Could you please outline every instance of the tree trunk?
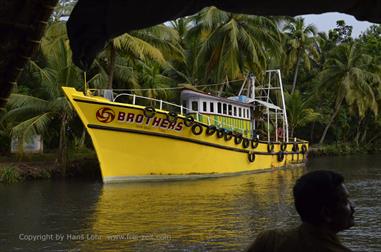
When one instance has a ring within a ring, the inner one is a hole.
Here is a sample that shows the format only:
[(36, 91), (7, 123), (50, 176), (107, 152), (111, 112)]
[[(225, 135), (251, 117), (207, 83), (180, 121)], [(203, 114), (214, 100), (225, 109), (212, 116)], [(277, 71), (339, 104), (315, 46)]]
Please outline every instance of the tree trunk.
[(365, 144), (367, 139), (368, 127), (366, 125), (370, 124), (369, 123), (368, 117), (366, 117), (364, 118), (365, 122), (362, 124), (366, 126), (363, 129), (363, 133), (360, 140), (360, 143), (364, 145)]
[(312, 121), (312, 125), (310, 135), (310, 142), (312, 143), (314, 139), (315, 124), (315, 120), (313, 123)]
[(219, 96), (221, 96), (223, 91), (226, 84), (228, 84), (229, 82), (227, 75), (226, 77), (226, 83), (225, 85), (225, 82), (221, 84), (221, 85), (218, 92), (217, 96), (221, 97)]
[(61, 123), (60, 133), (59, 146), (58, 160), (58, 164), (60, 167), (62, 176), (65, 176), (66, 172), (67, 164), (67, 144), (66, 133), (67, 117), (66, 113), (62, 116)]
[(85, 144), (86, 134), (86, 130), (87, 129), (83, 128), (81, 137), (79, 142), (79, 146), (78, 147), (82, 149), (83, 148)]
[(377, 134), (375, 135), (368, 141), (367, 142), (365, 145), (365, 146), (369, 146), (372, 142), (381, 137), (381, 134)]
[(107, 88), (110, 89), (114, 88), (113, 87), (113, 83), (115, 67), (116, 51), (114, 46), (112, 42), (110, 42), (109, 49), (109, 57), (108, 74), (108, 84)]
[(296, 88), (296, 85), (298, 74), (299, 69), (301, 60), (301, 50), (298, 51), (298, 56), (297, 63), (296, 63), (294, 75), (293, 80), (293, 84), (291, 94), (293, 94)]
[(359, 141), (361, 133), (361, 124), (362, 120), (360, 119), (359, 119), (356, 129), (356, 135), (354, 140), (355, 140), (356, 147), (359, 147)]
[(335, 111), (332, 115), (329, 121), (324, 130), (320, 140), (319, 143), (320, 144), (322, 144), (324, 141), (329, 128), (330, 128), (339, 111), (340, 111), (341, 105), (344, 99), (344, 97), (342, 97), (337, 105), (335, 109)]
[(366, 129), (365, 127), (364, 132), (361, 138), (360, 143), (365, 143), (366, 142), (367, 132), (367, 127)]

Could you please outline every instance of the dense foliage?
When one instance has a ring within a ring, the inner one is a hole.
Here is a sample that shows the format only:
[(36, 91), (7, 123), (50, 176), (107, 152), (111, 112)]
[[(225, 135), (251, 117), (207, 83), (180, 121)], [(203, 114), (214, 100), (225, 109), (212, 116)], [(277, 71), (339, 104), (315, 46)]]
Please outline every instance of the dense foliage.
[[(135, 93), (176, 101), (178, 96), (174, 87), (190, 85), (208, 92), (230, 95), (237, 92), (242, 82), (234, 80), (241, 79), (251, 72), (260, 78), (266, 69), (280, 68), (284, 79), (291, 134), (310, 141), (314, 144), (341, 144), (364, 150), (378, 150), (381, 146), (381, 118), (379, 114), (381, 83), (381, 25), (372, 26), (358, 38), (353, 38), (351, 34), (352, 28), (341, 21), (337, 21), (337, 26), (327, 33), (318, 33), (313, 25), (305, 24), (303, 18), (275, 17), (266, 17), (232, 14), (210, 7), (197, 14), (143, 30), (127, 33), (111, 41), (97, 58), (87, 76), (90, 87), (102, 88), (137, 89)], [(75, 1), (60, 1), (43, 39), (40, 51), (25, 68), (7, 107), (0, 115), (0, 152), (8, 152), (11, 136), (26, 139), (36, 133), (43, 134), (45, 145), (48, 149), (57, 149), (59, 154), (58, 160), (64, 164), (67, 151), (85, 145), (85, 134), (82, 125), (63, 96), (61, 86), (72, 86), (81, 89), (84, 82), (84, 75), (72, 62), (65, 26), (65, 17)], [(204, 88), (203, 84), (219, 84)]]

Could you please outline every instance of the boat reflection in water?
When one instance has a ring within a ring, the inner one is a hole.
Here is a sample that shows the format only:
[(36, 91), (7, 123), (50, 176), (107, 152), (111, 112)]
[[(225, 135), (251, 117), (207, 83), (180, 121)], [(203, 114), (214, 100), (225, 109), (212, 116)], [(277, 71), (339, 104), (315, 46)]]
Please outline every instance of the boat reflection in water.
[[(241, 176), (190, 181), (150, 183), (133, 183), (106, 185), (81, 181), (36, 181), (10, 185), (0, 184), (0, 235), (1, 251), (103, 251), (243, 251), (261, 230), (277, 227), (291, 227), (299, 223), (292, 201), (291, 190), (297, 178), (305, 171), (303, 167)], [(380, 210), (381, 201), (380, 194), (381, 183), (380, 156), (331, 157), (311, 160), (307, 165), (307, 170), (327, 169), (336, 171), (344, 175), (346, 184), (356, 207), (355, 219), (356, 226), (340, 234), (344, 244), (356, 251), (372, 252), (381, 251)], [(48, 239), (44, 241), (28, 241), (19, 239), (21, 235), (58, 234), (73, 235), (60, 241)]]
[(230, 251), (237, 251), (245, 249), (259, 231), (277, 226), (289, 225), (297, 221), (293, 208), (290, 191), (295, 181), (303, 172), (303, 167), (271, 172), (224, 178), (174, 182), (118, 184), (104, 185), (100, 194), (93, 219), (93, 225), (89, 233), (94, 234), (94, 239), (76, 243), (82, 249), (120, 249), (144, 251), (167, 251), (192, 250), (203, 251), (207, 250)]

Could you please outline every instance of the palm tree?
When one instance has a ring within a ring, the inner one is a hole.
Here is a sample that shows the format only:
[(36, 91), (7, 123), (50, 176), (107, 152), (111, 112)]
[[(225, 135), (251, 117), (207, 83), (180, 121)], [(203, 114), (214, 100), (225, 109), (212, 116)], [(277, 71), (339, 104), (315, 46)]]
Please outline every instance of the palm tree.
[(11, 141), (10, 136), (10, 130), (9, 123), (6, 122), (4, 117), (6, 113), (6, 107), (4, 110), (0, 110), (0, 153), (5, 152), (8, 150), (10, 141)]
[(204, 82), (210, 82), (218, 83), (223, 82), (227, 79), (233, 79), (242, 78), (245, 73), (249, 72), (253, 72), (258, 75), (266, 69), (269, 61), (269, 54), (280, 51), (280, 35), (276, 23), (272, 20), (266, 17), (233, 14), (222, 11), (214, 7), (210, 7), (202, 10), (199, 14), (194, 17), (194, 25), (189, 32), (189, 36), (193, 36), (198, 38), (199, 50), (198, 50), (195, 63), (199, 72), (199, 75)]
[(171, 96), (171, 92), (168, 88), (175, 86), (175, 81), (169, 77), (165, 76), (162, 72), (162, 68), (159, 64), (152, 62), (148, 61), (146, 62), (140, 62), (139, 67), (138, 65), (140, 75), (139, 79), (141, 84), (141, 88), (142, 88), (146, 97), (160, 99), (168, 100)]
[(286, 56), (285, 61), (286, 68), (293, 68), (294, 72), (291, 93), (294, 93), (296, 86), (299, 70), (303, 60), (304, 66), (308, 71), (311, 67), (311, 60), (317, 61), (315, 60), (318, 59), (319, 55), (317, 48), (318, 48), (314, 37), (316, 33), (316, 27), (312, 25), (305, 25), (304, 18), (298, 17), (300, 18), (296, 18), (285, 25), (283, 29), (286, 37), (286, 46), (285, 50)]
[[(176, 59), (181, 61), (184, 57), (179, 42), (179, 38), (177, 32), (171, 28), (162, 24), (152, 27), (127, 33), (112, 40), (107, 46), (104, 54), (99, 56), (106, 63), (104, 69), (108, 76), (108, 83), (107, 88), (111, 89), (113, 87), (114, 75), (115, 75), (124, 82), (131, 83), (134, 88), (139, 84), (136, 81), (137, 76), (134, 74), (133, 67), (138, 60), (151, 60), (163, 66), (168, 64), (168, 60)], [(98, 64), (98, 66), (102, 66), (102, 64)]]
[(63, 85), (69, 86), (82, 84), (81, 71), (72, 63), (69, 42), (67, 38), (63, 23), (55, 23), (48, 28), (46, 35), (42, 40), (41, 49), (42, 60), (39, 62), (30, 60), (29, 67), (40, 86), (38, 91), (35, 96), (28, 95), (17, 93), (11, 95), (9, 103), (10, 109), (5, 116), (7, 119), (11, 119), (14, 123), (11, 134), (15, 137), (21, 138), (22, 142), (36, 134), (48, 134), (55, 130), (50, 127), (55, 121), (60, 121), (59, 139), (58, 162), (62, 167), (64, 174), (67, 161), (67, 148), (66, 129), (68, 124), (73, 117), (73, 111), (63, 94), (61, 87)]
[(177, 32), (179, 39), (179, 44), (184, 56), (182, 60), (171, 60), (169, 65), (170, 69), (168, 72), (172, 79), (176, 79), (178, 83), (186, 83), (194, 85), (197, 85), (199, 80), (196, 73), (197, 73), (195, 61), (199, 48), (198, 34), (192, 33), (189, 32), (194, 24), (194, 17), (190, 16), (177, 19), (171, 22), (171, 26), (175, 32)]
[(349, 43), (345, 44), (341, 44), (331, 52), (328, 56), (324, 69), (320, 74), (321, 88), (326, 89), (335, 94), (335, 100), (334, 109), (320, 139), (320, 144), (322, 144), (328, 131), (339, 112), (344, 101), (351, 107), (356, 110), (360, 117), (363, 117), (366, 111), (370, 110), (377, 114), (378, 110), (378, 105), (376, 99), (376, 90), (380, 90), (381, 84), (381, 79), (379, 74), (370, 71), (374, 66), (371, 65), (372, 61), (372, 57), (363, 53), (356, 43)]
[(308, 106), (309, 101), (303, 98), (299, 91), (295, 91), (293, 94), (285, 93), (287, 113), (289, 125), (291, 130), (290, 137), (293, 137), (295, 129), (305, 126), (307, 123), (315, 121), (319, 118), (320, 114), (316, 112)]

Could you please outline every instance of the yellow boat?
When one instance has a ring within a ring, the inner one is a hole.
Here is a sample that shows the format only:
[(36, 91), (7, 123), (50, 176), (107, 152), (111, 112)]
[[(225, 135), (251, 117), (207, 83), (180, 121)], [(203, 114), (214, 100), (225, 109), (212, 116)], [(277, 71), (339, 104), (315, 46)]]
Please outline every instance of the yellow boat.
[[(111, 90), (91, 90), (84, 93), (69, 87), (63, 88), (65, 94), (83, 122), (92, 140), (100, 165), (104, 183), (127, 181), (172, 180), (216, 177), (255, 172), (283, 167), (292, 164), (305, 162), (309, 142), (295, 139), (289, 141), (286, 109), (284, 104), (283, 89), (279, 70), (266, 71), (270, 79), (278, 80), (278, 84), (256, 85), (256, 77), (250, 76), (243, 84), (238, 96), (226, 98), (219, 97), (186, 88), (181, 91), (181, 105), (173, 104), (165, 101), (148, 98), (129, 93), (116, 94)], [(270, 101), (277, 96), (271, 93), (275, 91), (280, 93), (282, 103), (279, 107)], [(266, 124), (267, 117), (267, 133), (260, 125)], [(269, 126), (275, 123), (274, 130)], [(151, 104), (146, 106), (141, 104)]]

